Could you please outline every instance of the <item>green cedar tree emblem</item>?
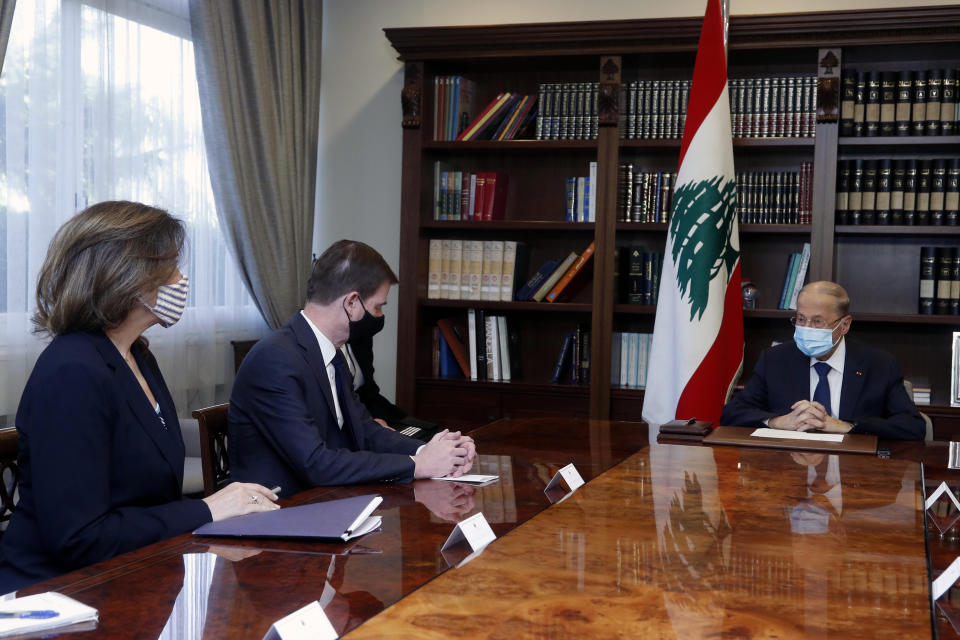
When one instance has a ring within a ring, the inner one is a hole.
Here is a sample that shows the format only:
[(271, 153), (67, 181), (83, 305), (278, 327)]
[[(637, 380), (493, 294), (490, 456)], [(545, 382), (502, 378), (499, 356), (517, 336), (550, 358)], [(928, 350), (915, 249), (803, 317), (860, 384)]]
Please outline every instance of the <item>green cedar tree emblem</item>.
[(736, 201), (735, 182), (716, 176), (708, 180), (686, 183), (675, 190), (670, 229), (674, 239), (671, 252), (676, 272), (676, 277), (682, 299), (685, 295), (691, 303), (691, 321), (701, 318), (708, 303), (710, 282), (725, 268), (728, 281), (740, 254), (731, 244), (731, 236), (735, 217)]

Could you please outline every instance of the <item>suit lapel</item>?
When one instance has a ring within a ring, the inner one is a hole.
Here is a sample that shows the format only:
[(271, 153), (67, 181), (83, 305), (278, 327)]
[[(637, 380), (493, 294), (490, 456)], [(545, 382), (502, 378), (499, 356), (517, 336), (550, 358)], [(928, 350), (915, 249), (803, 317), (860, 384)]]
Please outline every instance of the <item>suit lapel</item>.
[(326, 400), (327, 407), (332, 417), (336, 422), (336, 412), (333, 397), (333, 393), (327, 373), (323, 355), (316, 336), (312, 329), (299, 311), (289, 323), (300, 347), (304, 352), (304, 357), (318, 384)]
[[(175, 480), (182, 482), (183, 454), (176, 446), (176, 439), (164, 432), (159, 419), (136, 378), (108, 337), (104, 335), (97, 343), (97, 347), (109, 367), (113, 369), (116, 385), (125, 398), (131, 413), (139, 426), (158, 449), (170, 467)], [(156, 381), (142, 357), (138, 354), (139, 350), (135, 346), (133, 351), (140, 370), (161, 406), (165, 419), (173, 419), (174, 423), (168, 425), (168, 429), (177, 425), (175, 413), (171, 400), (170, 407), (164, 407), (165, 400), (161, 398)], [(179, 483), (176, 490), (181, 491)]]
[(862, 354), (855, 346), (847, 341), (841, 392), (840, 410), (837, 417), (842, 420), (848, 417), (852, 417), (864, 383)]
[(810, 381), (810, 361), (809, 357), (803, 354), (794, 344), (791, 351), (791, 358), (797, 363), (790, 366), (788, 371), (798, 371), (800, 375), (794, 376), (790, 376), (790, 384), (793, 386), (787, 398), (793, 398), (811, 400)]

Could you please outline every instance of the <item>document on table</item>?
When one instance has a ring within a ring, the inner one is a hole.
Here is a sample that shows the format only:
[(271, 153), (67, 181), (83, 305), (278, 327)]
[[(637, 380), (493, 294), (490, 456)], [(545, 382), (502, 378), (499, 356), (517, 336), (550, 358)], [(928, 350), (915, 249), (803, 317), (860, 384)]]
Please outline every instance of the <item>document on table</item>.
[(430, 478), (434, 480), (456, 482), (460, 482), (468, 484), (487, 484), (499, 480), (499, 476), (495, 475), (469, 474), (465, 474), (458, 477), (451, 477), (447, 476)]
[(752, 432), (751, 436), (770, 438), (775, 438), (829, 442), (834, 442), (838, 443), (843, 441), (843, 434), (814, 433), (784, 430), (768, 428), (759, 428)]
[[(43, 593), (0, 602), (0, 637), (35, 632), (46, 631), (86, 622), (94, 622), (98, 620), (98, 610), (57, 592)], [(7, 617), (2, 614), (18, 614), (26, 617)]]

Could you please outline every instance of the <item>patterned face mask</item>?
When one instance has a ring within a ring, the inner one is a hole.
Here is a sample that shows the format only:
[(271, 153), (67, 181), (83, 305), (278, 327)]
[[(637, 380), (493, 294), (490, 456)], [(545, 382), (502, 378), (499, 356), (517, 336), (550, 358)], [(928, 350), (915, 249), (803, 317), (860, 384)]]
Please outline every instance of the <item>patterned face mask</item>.
[(180, 319), (185, 309), (189, 290), (189, 278), (184, 275), (177, 283), (161, 285), (158, 289), (157, 301), (155, 306), (143, 303), (151, 312), (155, 314), (164, 328), (170, 327)]

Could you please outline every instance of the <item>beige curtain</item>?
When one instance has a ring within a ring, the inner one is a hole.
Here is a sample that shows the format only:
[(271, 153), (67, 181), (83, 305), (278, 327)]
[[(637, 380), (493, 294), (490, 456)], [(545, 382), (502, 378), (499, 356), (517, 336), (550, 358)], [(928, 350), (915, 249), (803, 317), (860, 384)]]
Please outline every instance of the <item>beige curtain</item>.
[(190, 14), (205, 141), (213, 191), (219, 220), (249, 291), (270, 327), (279, 327), (302, 306), (310, 266), (315, 196), (319, 105), (322, 11), (321, 0), (234, 0), (224, 1), (190, 0)]

